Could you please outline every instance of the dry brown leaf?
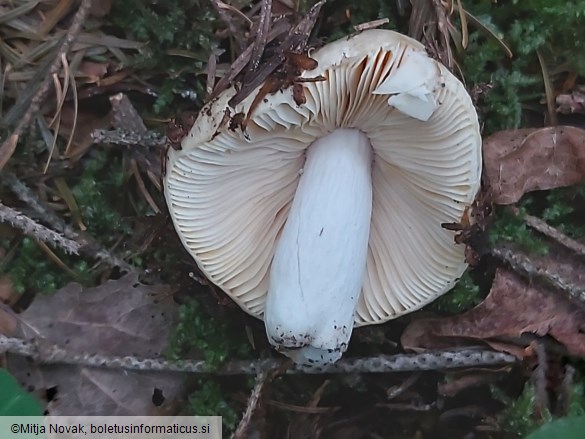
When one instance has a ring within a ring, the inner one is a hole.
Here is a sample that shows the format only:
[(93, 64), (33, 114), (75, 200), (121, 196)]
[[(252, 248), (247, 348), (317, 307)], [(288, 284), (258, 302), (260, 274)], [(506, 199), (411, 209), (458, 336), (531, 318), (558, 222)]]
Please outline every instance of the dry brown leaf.
[(437, 386), (438, 395), (439, 394), (445, 397), (453, 398), (462, 392), (470, 389), (479, 387), (487, 384), (491, 384), (501, 379), (503, 374), (509, 373), (509, 368), (503, 368), (505, 369), (496, 370), (486, 369), (479, 371), (463, 372), (459, 374), (455, 373), (449, 375), (449, 379), (439, 382)]
[(87, 77), (87, 83), (93, 83), (97, 82), (107, 74), (109, 67), (109, 63), (100, 63), (89, 61), (83, 61), (80, 65), (78, 69), (83, 75)]
[(539, 129), (523, 129), (498, 132), (485, 139), (483, 147), (484, 168), (495, 203), (505, 205), (517, 202), (525, 193), (537, 190), (545, 190), (577, 184), (585, 182), (585, 130), (568, 126), (558, 126)]
[[(27, 310), (18, 316), (20, 320), (15, 336), (40, 343), (55, 344), (72, 352), (116, 356), (158, 357), (165, 348), (176, 317), (176, 306), (172, 303), (156, 303), (163, 287), (151, 287), (139, 283), (135, 275), (130, 274), (116, 281), (109, 281), (98, 287), (85, 289), (78, 284), (72, 283), (51, 296), (39, 296)], [(10, 354), (7, 359), (8, 369), (25, 387), (39, 390), (57, 387), (57, 398), (49, 403), (48, 408), (52, 415), (146, 415), (156, 408), (151, 400), (155, 389), (160, 389), (166, 399), (174, 399), (179, 395), (183, 386), (183, 378), (177, 374), (138, 372), (84, 368), (74, 366), (56, 365), (45, 366), (33, 364), (25, 358)]]
[(94, 0), (91, 5), (90, 11), (90, 15), (96, 17), (101, 18), (109, 14), (112, 4), (112, 0)]
[(464, 340), (486, 341), (493, 347), (506, 350), (504, 343), (491, 343), (491, 340), (501, 338), (516, 338), (525, 333), (531, 333), (540, 336), (551, 336), (563, 344), (571, 355), (585, 357), (585, 309), (576, 305), (563, 296), (555, 292), (546, 291), (539, 286), (526, 284), (518, 275), (505, 269), (498, 269), (488, 297), (475, 308), (463, 314), (446, 318), (425, 318), (412, 322), (403, 333), (401, 343), (407, 349), (417, 350), (447, 348), (459, 343)]
[(8, 336), (12, 336), (16, 330), (17, 326), (17, 320), (16, 318), (8, 306), (1, 302), (0, 303), (0, 334)]
[(583, 91), (574, 91), (571, 93), (566, 94), (562, 94), (556, 97), (556, 102), (557, 106), (556, 111), (560, 113), (566, 114), (570, 114), (579, 113), (585, 114), (585, 87)]
[[(110, 119), (110, 115), (102, 116), (96, 112), (85, 109), (77, 114), (77, 119), (75, 119), (76, 115), (73, 103), (67, 102), (64, 106), (61, 115), (61, 123), (59, 129), (59, 135), (66, 139), (71, 139), (71, 146), (64, 156), (69, 159), (77, 159), (84, 155), (90, 148), (93, 143), (91, 135), (94, 130), (109, 128), (111, 123)], [(76, 127), (73, 133), (73, 127), (76, 120)]]
[[(6, 275), (0, 275), (0, 302), (9, 305), (11, 305), (17, 301), (20, 296), (13, 287), (13, 285), (10, 276)], [(0, 263), (5, 255), (0, 255)]]

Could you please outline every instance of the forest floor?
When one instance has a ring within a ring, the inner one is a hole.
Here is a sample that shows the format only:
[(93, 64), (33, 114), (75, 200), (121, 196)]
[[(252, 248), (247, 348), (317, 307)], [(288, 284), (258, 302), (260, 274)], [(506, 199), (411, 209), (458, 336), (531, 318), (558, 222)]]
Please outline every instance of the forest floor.
[[(332, 0), (316, 6), (311, 0), (168, 0), (164, 2), (93, 0), (0, 0), (0, 389), (0, 414), (50, 414), (222, 415), (224, 436), (270, 438), (491, 438), (520, 437), (570, 437), (585, 428), (585, 58), (584, 1), (538, 0), (515, 2), (412, 0)], [(247, 315), (203, 276), (175, 233), (162, 193), (162, 166), (166, 148), (192, 124), (190, 120), (212, 94), (221, 92), (226, 77), (252, 91), (282, 65), (270, 63), (288, 50), (282, 38), (296, 24), (309, 48), (355, 33), (355, 26), (394, 29), (422, 41), (428, 52), (464, 81), (478, 111), (483, 135), (484, 181), (472, 218), (460, 225), (459, 238), (468, 249), (471, 266), (455, 288), (426, 308), (383, 325), (355, 329), (349, 349), (335, 369), (311, 374), (295, 371), (269, 347), (263, 323)], [(542, 426), (558, 428), (555, 433), (537, 432)]]

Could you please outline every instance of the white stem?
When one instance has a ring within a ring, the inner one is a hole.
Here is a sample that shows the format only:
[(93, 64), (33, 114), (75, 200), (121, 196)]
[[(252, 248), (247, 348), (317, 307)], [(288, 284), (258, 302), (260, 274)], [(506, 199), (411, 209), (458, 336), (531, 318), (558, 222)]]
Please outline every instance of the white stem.
[(350, 129), (338, 129), (314, 142), (309, 148), (305, 164), (287, 221), (278, 242), (270, 273), (270, 282), (265, 311), (265, 321), (268, 338), (275, 348), (293, 359), (297, 363), (317, 365), (331, 363), (339, 359), (347, 347), (353, 327), (355, 310), (362, 287), (367, 255), (372, 203), (371, 165), (372, 152), (369, 140), (361, 131)]

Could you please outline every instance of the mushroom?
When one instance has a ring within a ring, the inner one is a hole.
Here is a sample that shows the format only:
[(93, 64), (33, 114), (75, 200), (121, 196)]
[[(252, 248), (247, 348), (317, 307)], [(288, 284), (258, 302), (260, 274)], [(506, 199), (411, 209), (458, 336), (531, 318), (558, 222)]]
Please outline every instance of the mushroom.
[[(460, 222), (479, 190), (481, 167), (481, 141), (476, 111), (463, 85), (442, 65), (428, 56), (420, 42), (388, 30), (370, 30), (330, 43), (310, 55), (319, 63), (314, 70), (302, 72), (305, 79), (322, 75), (325, 81), (303, 83), (305, 102), (297, 106), (291, 87), (267, 96), (248, 115), (255, 93), (233, 108), (227, 103), (237, 91), (232, 87), (203, 107), (180, 149), (168, 151), (164, 191), (174, 225), (183, 244), (203, 273), (249, 314), (264, 319), (269, 343), (298, 363), (320, 365), (337, 361), (346, 349), (354, 326), (382, 323), (425, 306), (453, 287), (466, 268), (464, 246), (454, 243), (454, 233), (441, 227), (442, 223)], [(234, 127), (233, 121), (243, 114), (249, 117), (244, 130)]]

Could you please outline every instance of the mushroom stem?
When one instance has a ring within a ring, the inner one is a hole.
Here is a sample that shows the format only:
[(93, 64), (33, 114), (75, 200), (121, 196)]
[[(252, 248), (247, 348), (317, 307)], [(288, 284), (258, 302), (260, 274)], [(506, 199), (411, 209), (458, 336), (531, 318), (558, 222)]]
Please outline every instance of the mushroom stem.
[(266, 333), (272, 345), (297, 363), (322, 365), (337, 361), (346, 349), (353, 329), (355, 311), (363, 283), (366, 263), (372, 206), (372, 187), (371, 180), (372, 150), (368, 137), (360, 131), (353, 129), (338, 129), (315, 141), (309, 148), (303, 170), (287, 221), (278, 242), (271, 268), (269, 287), (265, 310)]

